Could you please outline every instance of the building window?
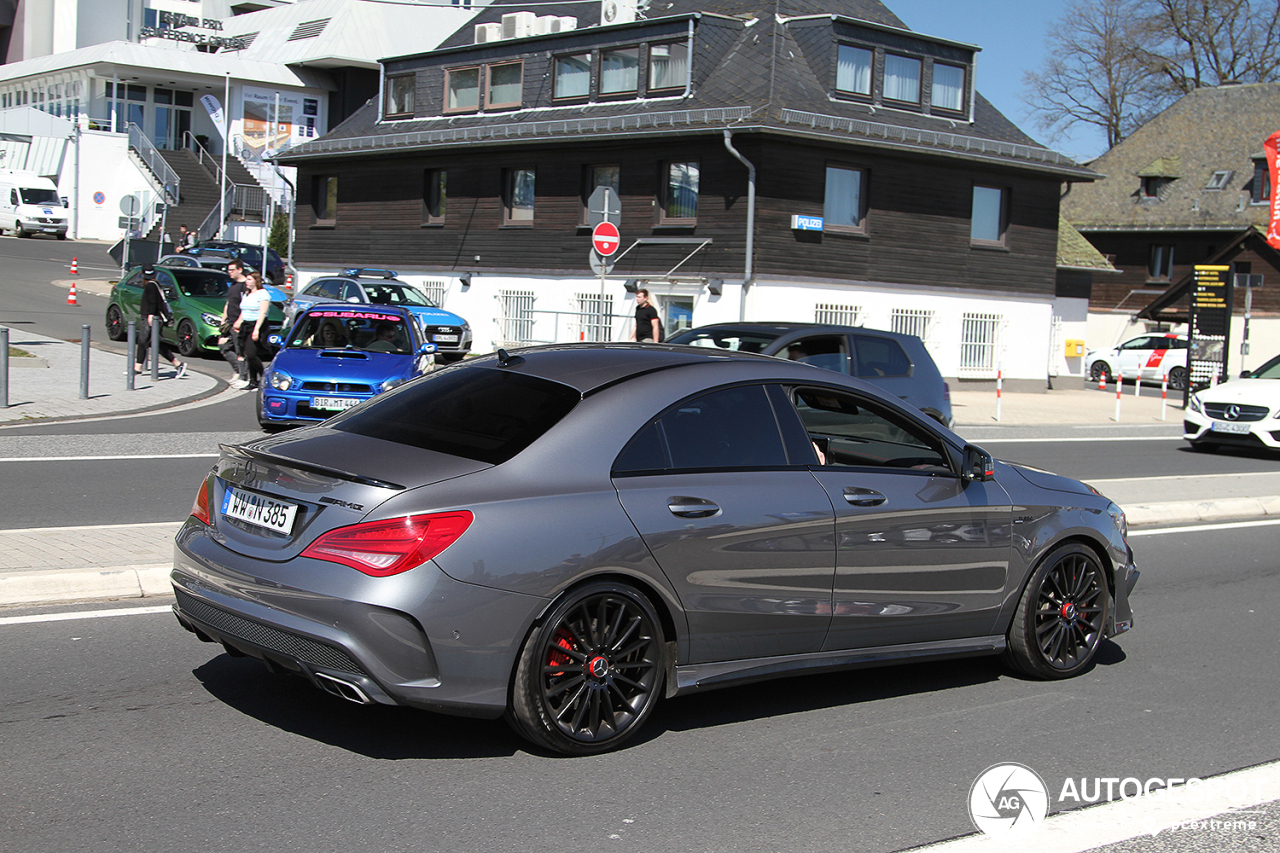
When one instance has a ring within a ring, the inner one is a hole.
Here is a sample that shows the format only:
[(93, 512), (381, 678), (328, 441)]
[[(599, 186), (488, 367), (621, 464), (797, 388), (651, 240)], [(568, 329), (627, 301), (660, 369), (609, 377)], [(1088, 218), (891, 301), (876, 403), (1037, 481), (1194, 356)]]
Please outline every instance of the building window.
[(338, 196), (338, 178), (334, 176), (314, 176), (313, 181), (312, 204), (316, 225), (333, 225), (336, 221), (336, 212)]
[(896, 309), (891, 309), (891, 331), (900, 334), (914, 335), (927, 343), (931, 332), (934, 314), (933, 310), (923, 309)]
[(1167, 281), (1171, 278), (1174, 250), (1174, 245), (1152, 245), (1149, 264), (1149, 279)]
[(865, 197), (866, 175), (865, 170), (835, 166), (827, 166), (826, 171), (823, 230), (842, 231), (865, 231), (864, 202)]
[(1007, 215), (1007, 190), (999, 188), (975, 185), (973, 191), (971, 222), (971, 242), (979, 244), (991, 244), (1004, 245)]
[(446, 82), (446, 92), (445, 113), (474, 111), (479, 109), (479, 78), (480, 70), (477, 66), (468, 68), (450, 69), (445, 72)]
[(964, 103), (964, 92), (965, 70), (961, 67), (934, 62), (930, 102), (932, 107), (947, 110), (962, 111)]
[(863, 325), (863, 308), (859, 306), (830, 303), (815, 304), (814, 323), (824, 325), (857, 326)]
[(386, 101), (384, 111), (385, 117), (393, 117), (412, 116), (414, 112), (414, 92), (416, 79), (414, 75), (403, 75), (394, 77), (388, 77), (386, 81)]
[(510, 108), (522, 106), (523, 62), (514, 62), (487, 66), (487, 88), (485, 102), (486, 108)]
[(1145, 176), (1141, 178), (1141, 194), (1144, 199), (1159, 199), (1162, 189), (1174, 179), (1162, 176)]
[(558, 57), (555, 61), (554, 97), (558, 99), (573, 98), (584, 98), (589, 96), (591, 79), (591, 56), (590, 53), (570, 56)]
[(576, 297), (579, 331), (579, 340), (600, 342), (612, 340), (612, 326), (613, 296), (599, 293), (577, 293)]
[[(596, 189), (602, 186), (610, 187), (618, 198), (620, 204), (620, 165), (589, 165), (584, 170), (581, 224), (585, 226), (590, 223), (590, 213), (588, 205), (592, 195)], [(617, 222), (621, 211), (613, 210), (611, 221)]]
[(504, 208), (503, 225), (531, 226), (534, 218), (535, 186), (535, 170), (525, 168), (504, 169)]
[(422, 225), (443, 225), (445, 218), (445, 214), (447, 198), (447, 172), (442, 169), (428, 169), (423, 172), (422, 215)]
[(836, 87), (838, 91), (868, 96), (872, 93), (872, 67), (873, 55), (871, 50), (840, 44), (838, 52)]
[(1226, 188), (1234, 174), (1234, 170), (1218, 170), (1213, 173), (1206, 187), (1207, 190), (1222, 190)]
[(920, 99), (921, 60), (892, 54), (887, 54), (885, 58), (884, 86), (883, 93), (885, 99), (918, 104)]
[(1251, 204), (1268, 204), (1271, 197), (1271, 184), (1269, 168), (1265, 160), (1254, 160), (1254, 175), (1251, 184)]
[(627, 48), (618, 50), (605, 51), (601, 52), (601, 70), (600, 91), (601, 95), (619, 95), (624, 94), (635, 95), (638, 91), (639, 48)]
[(664, 178), (660, 207), (660, 225), (692, 225), (696, 223), (699, 187), (699, 164), (695, 162), (670, 162), (664, 164)]
[(959, 368), (959, 375), (969, 377), (995, 377), (999, 354), (999, 337), (1001, 316), (996, 314), (974, 313), (964, 312), (962, 320), (961, 354)]
[(499, 294), (499, 333), (503, 344), (508, 346), (532, 343), (534, 295), (532, 291), (501, 290)]
[(658, 90), (680, 88), (685, 87), (689, 68), (688, 57), (688, 46), (684, 43), (671, 43), (651, 46), (649, 50), (649, 69), (648, 90)]

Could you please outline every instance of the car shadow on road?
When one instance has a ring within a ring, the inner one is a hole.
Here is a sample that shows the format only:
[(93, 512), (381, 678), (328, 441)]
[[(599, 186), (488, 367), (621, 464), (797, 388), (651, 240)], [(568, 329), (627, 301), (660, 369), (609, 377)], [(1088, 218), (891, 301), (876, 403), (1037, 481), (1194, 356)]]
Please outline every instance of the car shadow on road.
[(282, 730), (375, 759), (392, 760), (415, 759), (460, 759), (510, 756), (524, 749), (526, 745), (500, 720), (486, 720), (447, 716), (418, 709), (378, 705), (357, 705), (319, 690), (301, 677), (271, 674), (259, 661), (222, 654), (192, 671), (210, 695), (241, 713)]
[(1207, 456), (1218, 455), (1266, 461), (1274, 463), (1280, 463), (1280, 455), (1270, 448), (1228, 444), (1209, 446), (1194, 446), (1185, 444), (1178, 447), (1179, 452)]

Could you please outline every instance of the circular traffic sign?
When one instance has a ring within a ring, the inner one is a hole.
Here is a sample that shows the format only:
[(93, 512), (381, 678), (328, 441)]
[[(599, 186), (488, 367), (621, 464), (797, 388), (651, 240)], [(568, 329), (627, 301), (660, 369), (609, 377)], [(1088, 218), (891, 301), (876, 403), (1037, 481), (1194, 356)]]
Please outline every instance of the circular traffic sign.
[(595, 251), (602, 256), (607, 257), (614, 254), (620, 245), (620, 235), (617, 227), (608, 221), (597, 224), (592, 230), (592, 241)]

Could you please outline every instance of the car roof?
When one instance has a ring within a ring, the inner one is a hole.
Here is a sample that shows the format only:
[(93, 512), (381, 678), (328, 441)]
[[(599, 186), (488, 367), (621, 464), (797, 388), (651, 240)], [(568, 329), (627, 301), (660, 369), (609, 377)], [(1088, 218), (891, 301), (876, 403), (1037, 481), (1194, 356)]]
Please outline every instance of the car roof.
[(693, 332), (713, 331), (726, 332), (771, 332), (779, 336), (795, 332), (839, 334), (866, 334), (897, 339), (917, 339), (915, 335), (865, 327), (857, 327), (833, 324), (793, 322), (743, 321), (737, 322), (710, 324), (673, 332), (671, 336)]

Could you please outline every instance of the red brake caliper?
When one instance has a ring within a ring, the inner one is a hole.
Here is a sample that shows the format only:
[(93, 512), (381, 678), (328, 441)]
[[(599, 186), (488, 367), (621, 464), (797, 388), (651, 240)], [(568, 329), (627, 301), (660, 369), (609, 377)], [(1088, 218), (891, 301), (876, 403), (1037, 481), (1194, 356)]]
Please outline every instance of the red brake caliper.
[[(548, 656), (548, 666), (571, 666), (574, 660), (564, 653), (556, 651), (553, 647)], [(571, 634), (566, 629), (560, 628), (555, 636), (555, 645), (567, 650), (571, 650), (575, 648)], [(564, 671), (552, 673), (556, 677), (564, 675)]]

